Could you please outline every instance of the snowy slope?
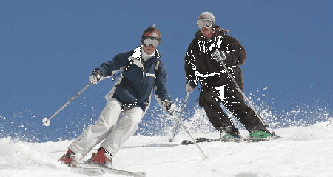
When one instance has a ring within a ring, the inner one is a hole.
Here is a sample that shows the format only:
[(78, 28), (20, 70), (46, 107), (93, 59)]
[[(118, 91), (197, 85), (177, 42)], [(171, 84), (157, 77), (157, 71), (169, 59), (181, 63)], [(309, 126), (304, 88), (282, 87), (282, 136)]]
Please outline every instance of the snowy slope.
[[(231, 142), (220, 142), (200, 143), (199, 145), (209, 158), (205, 160), (195, 145), (179, 145), (183, 139), (189, 139), (189, 137), (181, 131), (176, 137), (174, 143), (168, 143), (168, 136), (133, 136), (113, 160), (114, 167), (121, 169), (136, 171), (146, 171), (148, 177), (155, 177), (159, 176), (174, 177), (200, 176), (211, 177), (225, 176), (246, 177), (254, 177), (309, 176), (323, 176), (321, 177), (333, 176), (333, 125), (326, 126), (330, 122), (322, 122), (320, 123), (306, 127), (293, 127), (277, 129), (274, 131), (283, 137), (282, 139), (266, 142), (249, 143), (243, 142), (239, 143)], [(85, 175), (79, 174), (64, 165), (60, 164), (57, 159), (62, 156), (70, 142), (68, 141), (37, 143), (30, 143), (8, 138), (0, 139), (0, 177), (25, 177), (29, 176), (38, 177), (50, 176), (57, 177), (80, 177)], [(194, 137), (218, 137), (218, 133), (195, 133)], [(241, 130), (242, 135), (248, 134), (245, 130)]]

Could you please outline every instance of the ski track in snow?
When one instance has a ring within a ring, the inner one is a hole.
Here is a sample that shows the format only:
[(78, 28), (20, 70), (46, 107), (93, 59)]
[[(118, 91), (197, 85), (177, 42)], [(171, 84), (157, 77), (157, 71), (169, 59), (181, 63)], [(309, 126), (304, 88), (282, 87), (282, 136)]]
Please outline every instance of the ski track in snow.
[[(208, 157), (208, 159), (204, 159), (202, 154), (195, 145), (180, 145), (181, 140), (190, 139), (184, 132), (180, 132), (175, 138), (174, 142), (168, 143), (168, 136), (133, 136), (113, 159), (113, 164), (115, 168), (133, 171), (146, 171), (148, 177), (194, 177), (192, 176), (219, 177), (223, 176), (230, 177), (287, 177), (320, 176), (324, 177), (333, 176), (333, 125), (326, 127), (329, 122), (322, 122), (320, 123), (306, 127), (293, 127), (276, 129), (275, 132), (284, 138), (270, 141), (251, 143), (243, 142), (239, 143), (233, 142), (217, 142), (199, 143), (199, 145)], [(30, 143), (8, 138), (2, 138), (0, 141), (0, 177), (42, 177), (46, 176), (59, 177), (80, 177), (87, 176), (78, 173), (57, 161), (65, 152), (71, 141), (48, 142), (42, 143)], [(194, 133), (193, 137), (204, 137), (217, 138), (219, 133)], [(243, 130), (241, 132), (242, 136), (247, 136), (247, 131)], [(103, 176), (120, 176), (118, 175), (108, 174)], [(91, 151), (96, 151), (98, 146)], [(86, 158), (90, 157), (89, 153)]]

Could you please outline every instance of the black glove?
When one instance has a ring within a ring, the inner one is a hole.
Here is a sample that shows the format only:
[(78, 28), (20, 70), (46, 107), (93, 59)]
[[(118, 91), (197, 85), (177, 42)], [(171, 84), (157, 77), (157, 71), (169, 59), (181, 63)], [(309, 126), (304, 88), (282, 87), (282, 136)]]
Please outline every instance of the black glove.
[(212, 58), (218, 62), (219, 63), (222, 61), (226, 60), (226, 54), (222, 51), (217, 50), (215, 51), (211, 54)]
[(172, 115), (175, 113), (176, 109), (177, 109), (175, 104), (171, 103), (173, 102), (168, 100), (163, 100), (165, 101), (162, 101), (162, 107)]
[(191, 93), (193, 92), (195, 88), (193, 87), (188, 83), (186, 83), (185, 88), (186, 92)]
[(104, 78), (100, 72), (98, 71), (96, 71), (94, 70), (89, 77), (90, 83), (93, 84), (97, 84), (100, 80), (104, 79)]

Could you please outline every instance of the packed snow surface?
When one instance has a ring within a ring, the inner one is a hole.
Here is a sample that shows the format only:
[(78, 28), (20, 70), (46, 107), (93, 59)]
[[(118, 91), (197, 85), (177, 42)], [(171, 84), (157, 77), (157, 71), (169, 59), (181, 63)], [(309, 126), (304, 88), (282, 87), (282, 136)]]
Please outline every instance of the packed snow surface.
[[(168, 142), (169, 136), (145, 136), (139, 135), (131, 137), (130, 139), (113, 159), (113, 164), (115, 168), (133, 171), (145, 171), (148, 177), (193, 177), (197, 176), (212, 177), (287, 177), (320, 176), (324, 177), (333, 176), (333, 125), (328, 121), (305, 127), (292, 127), (275, 129), (276, 134), (284, 137), (276, 140), (261, 142), (242, 142), (238, 143), (234, 142), (207, 142), (198, 144), (209, 159), (204, 159), (203, 155), (195, 145), (180, 145), (180, 141), (191, 138), (182, 131), (177, 135), (172, 143)], [(71, 141), (70, 140), (54, 142), (34, 143), (24, 142), (18, 139), (2, 138), (0, 141), (0, 177), (42, 177), (48, 176), (57, 177), (82, 177), (87, 175), (77, 173), (72, 169), (58, 162), (58, 160), (65, 152)], [(220, 135), (216, 132), (209, 133), (194, 133), (193, 137), (203, 137), (216, 138)], [(241, 130), (241, 133), (244, 137), (248, 134), (246, 130)], [(103, 176), (120, 176), (118, 175), (108, 174)], [(91, 151), (96, 151), (98, 146)]]

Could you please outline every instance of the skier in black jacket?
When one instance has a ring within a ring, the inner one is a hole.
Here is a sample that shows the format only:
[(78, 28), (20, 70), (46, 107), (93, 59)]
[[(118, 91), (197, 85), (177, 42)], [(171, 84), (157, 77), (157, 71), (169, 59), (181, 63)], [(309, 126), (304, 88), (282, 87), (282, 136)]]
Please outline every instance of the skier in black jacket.
[[(201, 91), (199, 99), (199, 105), (204, 108), (207, 116), (214, 127), (221, 132), (224, 132), (224, 138), (239, 137), (239, 130), (234, 126), (229, 117), (225, 114), (220, 106), (221, 102), (246, 128), (251, 134), (260, 132), (262, 138), (274, 135), (266, 129), (267, 125), (263, 120), (263, 119), (256, 114), (253, 109), (246, 104), (241, 93), (236, 89), (238, 84), (240, 90), (243, 90), (243, 82), (241, 70), (239, 66), (245, 62), (246, 58), (246, 52), (242, 45), (233, 37), (226, 35), (229, 31), (228, 30), (224, 30), (215, 24), (215, 18), (213, 14), (209, 12), (203, 12), (198, 19), (197, 24), (200, 29), (196, 32), (195, 37), (189, 45), (185, 58), (185, 69), (187, 81), (186, 84), (186, 91), (191, 93), (197, 85), (199, 80), (201, 87)], [(229, 73), (234, 77), (234, 80), (230, 78), (228, 72), (224, 69), (222, 61), (228, 69)], [(233, 82), (236, 81), (237, 85)]]

